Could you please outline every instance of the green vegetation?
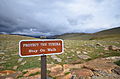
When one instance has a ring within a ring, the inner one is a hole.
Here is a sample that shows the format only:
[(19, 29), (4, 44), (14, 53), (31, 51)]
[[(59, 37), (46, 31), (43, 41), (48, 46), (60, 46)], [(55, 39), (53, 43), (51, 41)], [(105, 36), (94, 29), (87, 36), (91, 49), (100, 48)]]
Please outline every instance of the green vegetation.
[(25, 77), (23, 75), (27, 73), (29, 71), (23, 71), (22, 74), (20, 74), (17, 78)]
[(115, 64), (118, 64), (116, 65), (120, 66), (120, 60), (118, 61), (116, 61)]
[(31, 76), (32, 76), (40, 74), (40, 72), (37, 72), (33, 74), (28, 75)]
[[(103, 34), (102, 32), (98, 33), (91, 35), (93, 34), (80, 34), (76, 33), (74, 37), (74, 34), (72, 34), (72, 38), (70, 33), (69, 36), (65, 36), (67, 40), (64, 40), (64, 44), (65, 49), (63, 54), (59, 55), (54, 55), (58, 58), (62, 60), (60, 61), (59, 61), (50, 56), (47, 56), (47, 63), (50, 64), (68, 64), (81, 63), (97, 58), (103, 57), (116, 56), (120, 56), (120, 51), (106, 50), (104, 50), (105, 47), (110, 45), (114, 45), (118, 47), (120, 47), (120, 36), (119, 31), (117, 35), (116, 31), (113, 32), (115, 33), (109, 34), (111, 31), (109, 33), (105, 31), (103, 32), (107, 34)], [(0, 68), (1, 66), (0, 70), (14, 70), (21, 71), (25, 69), (31, 68), (40, 67), (40, 58), (39, 56), (33, 57), (25, 57), (19, 62), (18, 60), (21, 58), (23, 58), (18, 55), (18, 48), (19, 42), (20, 40), (33, 39), (37, 39), (35, 38), (22, 36), (14, 35), (0, 35)], [(120, 61), (119, 61), (115, 63), (119, 65), (120, 65)], [(64, 35), (61, 37), (64, 39)], [(96, 44), (100, 44), (100, 46), (98, 45)], [(79, 37), (77, 36), (78, 34), (79, 36)], [(83, 58), (87, 57), (86, 58), (86, 59)], [(113, 29), (115, 30), (117, 29)], [(71, 36), (71, 40), (70, 38)], [(69, 37), (69, 41), (68, 39)]]
[(67, 75), (71, 72), (66, 72), (65, 75)]
[[(18, 49), (19, 41), (21, 40), (30, 39), (28, 40), (33, 39), (37, 39), (35, 38), (22, 36), (14, 35), (0, 35), (0, 63), (1, 61), (0, 66), (4, 66), (2, 67), (4, 68), (0, 69), (1, 70), (11, 69), (14, 70), (13, 68), (14, 66), (18, 66), (17, 70), (21, 70), (25, 68), (29, 68), (33, 66), (33, 65), (37, 66), (35, 65), (38, 63), (35, 62), (31, 60), (34, 59), (36, 58), (34, 58), (30, 59), (32, 58), (23, 58), (23, 63), (24, 62), (26, 61), (25, 65), (20, 65), (22, 62), (19, 62), (18, 64), (18, 59), (21, 58), (18, 54)], [(29, 62), (31, 63), (26, 63)], [(36, 64), (35, 64), (33, 63), (37, 63)]]

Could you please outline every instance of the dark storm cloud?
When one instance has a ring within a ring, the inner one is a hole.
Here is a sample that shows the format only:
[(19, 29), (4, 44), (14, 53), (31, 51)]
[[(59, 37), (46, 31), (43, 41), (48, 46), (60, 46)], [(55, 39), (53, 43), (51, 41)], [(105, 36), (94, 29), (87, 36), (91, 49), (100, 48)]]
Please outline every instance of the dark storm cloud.
[(0, 0), (0, 32), (8, 33), (17, 34), (40, 35), (42, 34), (49, 35), (59, 34), (69, 32), (88, 32), (91, 28), (94, 29), (89, 32), (93, 32), (98, 30), (96, 29), (105, 29), (117, 26), (119, 26), (120, 22), (120, 17), (116, 17), (119, 15), (120, 15), (120, 8), (119, 0), (110, 0), (112, 1), (106, 0)]

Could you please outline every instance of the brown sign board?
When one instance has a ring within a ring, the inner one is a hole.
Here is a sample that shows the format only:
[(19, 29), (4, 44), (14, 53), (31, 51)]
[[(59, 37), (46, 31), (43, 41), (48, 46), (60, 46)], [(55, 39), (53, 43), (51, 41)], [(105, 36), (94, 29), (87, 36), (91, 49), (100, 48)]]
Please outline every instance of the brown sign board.
[(39, 56), (46, 55), (48, 55), (61, 54), (63, 51), (64, 50), (63, 45), (63, 40), (59, 39), (43, 39), (41, 40), (21, 40), (19, 43), (19, 55), (22, 57)]

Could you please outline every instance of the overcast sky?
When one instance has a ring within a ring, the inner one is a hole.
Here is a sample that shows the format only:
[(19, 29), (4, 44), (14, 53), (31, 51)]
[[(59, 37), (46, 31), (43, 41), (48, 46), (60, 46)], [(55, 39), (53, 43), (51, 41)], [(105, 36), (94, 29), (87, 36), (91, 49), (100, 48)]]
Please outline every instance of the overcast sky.
[(74, 32), (82, 32), (91, 33), (99, 31), (105, 29), (107, 29), (120, 26), (120, 0), (0, 0), (0, 31), (1, 33), (18, 34), (37, 35), (50, 35)]

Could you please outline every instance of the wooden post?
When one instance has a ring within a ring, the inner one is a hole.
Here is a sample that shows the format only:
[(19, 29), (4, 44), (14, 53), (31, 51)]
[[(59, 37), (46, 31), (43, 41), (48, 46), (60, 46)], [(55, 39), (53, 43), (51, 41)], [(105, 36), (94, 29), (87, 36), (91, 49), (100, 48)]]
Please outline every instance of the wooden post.
[(41, 56), (41, 79), (47, 79), (47, 68), (46, 59), (46, 55), (42, 55), (44, 56)]

